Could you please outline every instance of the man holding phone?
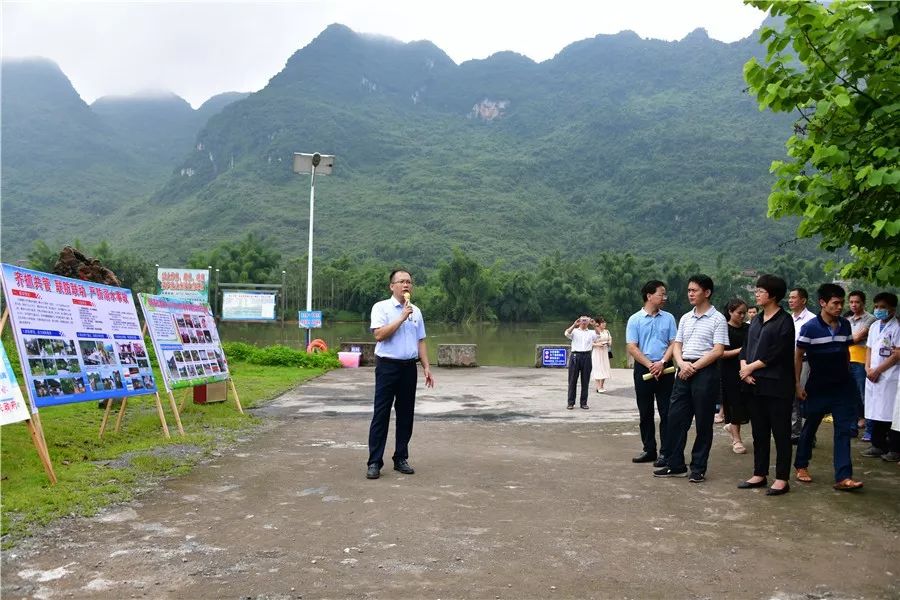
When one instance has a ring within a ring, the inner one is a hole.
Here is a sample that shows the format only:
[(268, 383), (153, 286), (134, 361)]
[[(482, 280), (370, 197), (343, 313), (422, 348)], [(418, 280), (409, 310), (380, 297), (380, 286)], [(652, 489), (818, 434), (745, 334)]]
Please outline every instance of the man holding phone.
[(580, 402), (580, 408), (585, 410), (589, 408), (587, 401), (589, 390), (589, 381), (592, 365), (591, 359), (592, 345), (600, 333), (599, 324), (592, 318), (585, 316), (581, 316), (570, 326), (565, 330), (564, 335), (572, 341), (568, 372), (568, 388), (567, 409), (574, 409), (577, 383), (579, 379), (581, 383)]

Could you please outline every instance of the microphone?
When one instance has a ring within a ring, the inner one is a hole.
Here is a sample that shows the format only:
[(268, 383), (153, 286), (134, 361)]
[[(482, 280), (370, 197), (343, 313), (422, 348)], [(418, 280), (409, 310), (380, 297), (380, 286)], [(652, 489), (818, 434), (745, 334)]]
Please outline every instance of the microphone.
[[(411, 295), (409, 292), (405, 292), (404, 291), (403, 296), (407, 304), (411, 303), (410, 302)], [(409, 321), (412, 321), (412, 313), (408, 318)]]

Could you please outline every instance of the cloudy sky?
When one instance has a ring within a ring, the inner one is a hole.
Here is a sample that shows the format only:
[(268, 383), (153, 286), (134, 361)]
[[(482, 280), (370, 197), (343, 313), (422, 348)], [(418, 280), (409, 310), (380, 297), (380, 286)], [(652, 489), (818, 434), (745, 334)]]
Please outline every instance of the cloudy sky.
[(172, 90), (196, 107), (211, 96), (226, 91), (257, 91), (282, 68), (291, 54), (306, 45), (330, 23), (342, 23), (359, 32), (383, 34), (404, 41), (431, 40), (457, 62), (485, 57), (502, 50), (513, 50), (538, 61), (548, 60), (569, 43), (601, 34), (630, 29), (642, 36), (675, 41), (700, 26), (714, 38), (729, 43), (747, 36), (763, 22), (764, 14), (735, 0), (493, 0), (321, 0), (262, 2), (146, 2), (64, 2), (0, 0), (3, 59), (41, 55), (58, 63), (87, 103), (105, 95), (124, 95), (155, 90)]

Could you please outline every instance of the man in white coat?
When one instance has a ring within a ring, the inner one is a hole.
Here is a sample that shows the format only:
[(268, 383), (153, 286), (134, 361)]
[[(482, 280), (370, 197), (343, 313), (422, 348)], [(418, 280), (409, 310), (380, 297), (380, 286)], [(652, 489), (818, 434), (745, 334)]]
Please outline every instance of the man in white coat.
[(900, 461), (900, 434), (890, 428), (895, 415), (895, 405), (900, 377), (900, 323), (896, 318), (898, 299), (894, 293), (882, 292), (874, 297), (874, 314), (877, 320), (870, 327), (867, 341), (865, 417), (873, 422), (872, 446), (861, 454), (867, 457), (881, 457), (886, 460), (895, 462)]

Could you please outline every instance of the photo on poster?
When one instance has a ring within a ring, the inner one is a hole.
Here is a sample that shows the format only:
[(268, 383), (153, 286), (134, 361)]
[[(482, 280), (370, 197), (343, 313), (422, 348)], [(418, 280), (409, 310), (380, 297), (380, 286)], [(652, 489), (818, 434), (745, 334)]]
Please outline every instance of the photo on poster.
[(146, 389), (152, 389), (156, 387), (154, 378), (150, 375), (143, 375), (142, 378), (143, 384)]
[(197, 364), (196, 367), (197, 374), (198, 376), (202, 376), (205, 374), (205, 370), (201, 364)]
[(182, 357), (182, 353), (180, 350), (176, 350), (175, 352), (174, 350), (174, 358), (176, 362), (184, 362), (184, 358)]
[(57, 364), (55, 359), (43, 359), (44, 371), (46, 375), (57, 375), (58, 373)]
[(74, 390), (76, 394), (81, 394), (87, 392), (85, 385), (83, 377), (76, 377), (71, 379), (74, 386)]
[(149, 368), (150, 366), (149, 361), (146, 359), (138, 359), (137, 362), (139, 368)]
[(197, 362), (200, 360), (199, 354), (199, 350), (192, 350), (190, 351), (191, 359), (192, 361)]
[(74, 383), (72, 378), (60, 378), (60, 386), (63, 394), (70, 395), (75, 393)]
[(195, 366), (191, 364), (187, 364), (188, 375), (192, 377), (193, 377), (197, 376), (197, 372)]
[(29, 367), (33, 376), (42, 376), (46, 375), (46, 371), (44, 368), (42, 359), (28, 359)]
[(51, 378), (53, 379), (45, 379), (44, 384), (47, 388), (48, 392), (50, 396), (62, 396), (62, 388), (59, 379)]
[(206, 350), (202, 349), (201, 348), (198, 352), (200, 360), (207, 360), (207, 354)]
[(186, 366), (182, 366), (178, 368), (179, 377), (183, 379), (190, 377), (187, 369)]
[(41, 351), (40, 340), (37, 338), (24, 338), (24, 346), (26, 350), (26, 356), (32, 357), (32, 356), (36, 357), (41, 355)]
[(46, 397), (50, 395), (48, 389), (43, 380), (35, 379), (33, 381), (33, 385), (35, 392), (38, 397)]
[(63, 342), (64, 345), (63, 352), (66, 356), (73, 357), (77, 357), (78, 354), (76, 345), (75, 340), (68, 339)]
[(98, 372), (90, 372), (87, 374), (88, 380), (88, 384), (91, 390), (95, 391), (99, 391), (105, 389), (102, 382), (101, 378), (101, 374)]

